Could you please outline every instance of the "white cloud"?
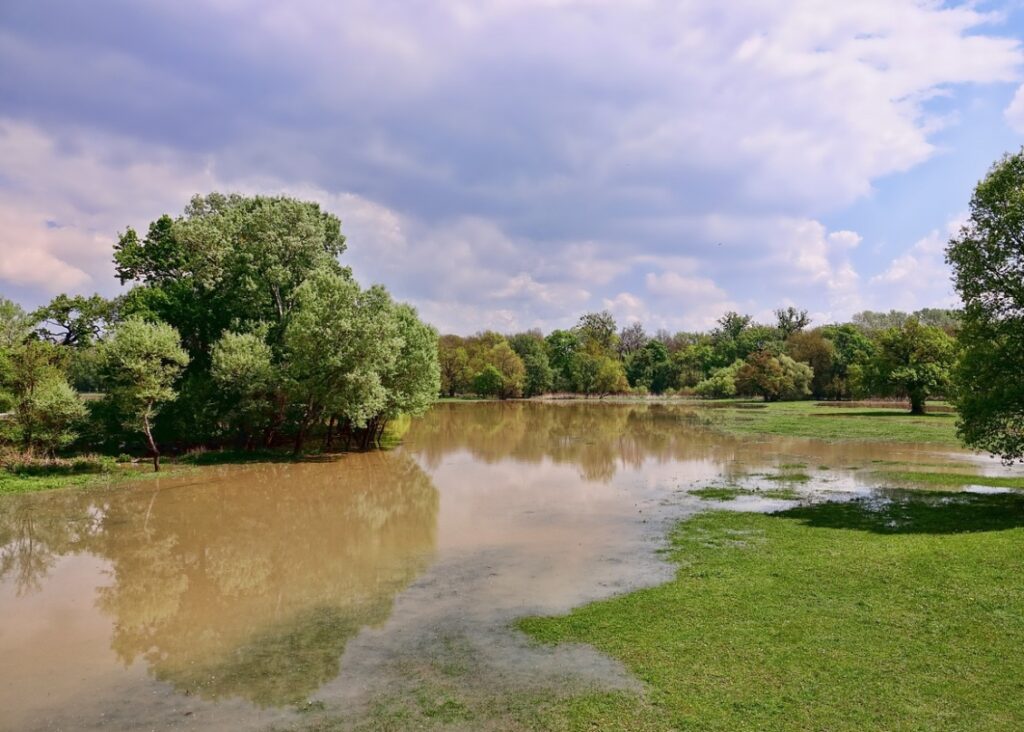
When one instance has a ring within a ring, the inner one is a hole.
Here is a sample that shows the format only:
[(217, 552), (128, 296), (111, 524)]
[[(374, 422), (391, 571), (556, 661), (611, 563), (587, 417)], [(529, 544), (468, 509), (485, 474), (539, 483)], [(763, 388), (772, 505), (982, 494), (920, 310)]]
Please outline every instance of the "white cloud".
[(966, 215), (961, 215), (950, 220), (942, 230), (936, 229), (913, 244), (907, 251), (891, 260), (886, 269), (871, 278), (869, 284), (872, 305), (877, 309), (896, 309), (911, 311), (926, 307), (957, 307), (959, 302), (952, 285), (949, 266), (945, 263), (945, 251), (949, 238), (958, 231), (964, 222)]
[(1021, 85), (1016, 91), (1010, 103), (1004, 111), (1004, 117), (1011, 128), (1020, 133), (1024, 133), (1024, 85)]
[[(346, 257), (362, 280), (383, 282), (446, 329), (566, 325), (607, 300), (624, 318), (643, 317), (669, 324), (708, 322), (729, 306), (764, 313), (786, 300), (836, 318), (873, 303), (887, 286), (893, 296), (944, 297), (937, 289), (912, 289), (912, 268), (933, 266), (925, 251), (910, 250), (867, 285), (857, 273), (859, 234), (829, 230), (820, 221), (866, 193), (878, 178), (910, 169), (935, 153), (931, 136), (956, 114), (934, 112), (930, 100), (947, 95), (955, 108), (959, 84), (1020, 82), (1021, 43), (1000, 36), (999, 17), (972, 3), (952, 5), (924, 0), (738, 0), (728, 3), (664, 0), (467, 0), (412, 6), (400, 0), (182, 3), (165, 0), (138, 14), (160, 43), (195, 42), (195, 55), (155, 66), (146, 43), (101, 44), (89, 38), (89, 25), (135, 21), (83, 15), (81, 35), (49, 33), (52, 18), (0, 34), (0, 64), (26, 72), (1, 82), (2, 90), (26, 101), (0, 127), (1, 280), (45, 294), (64, 289), (112, 291), (110, 247), (118, 230), (179, 210), (191, 194), (215, 189), (288, 193), (318, 200), (341, 216), (350, 247)], [(1017, 92), (1006, 119), (1024, 128), (1024, 92)]]

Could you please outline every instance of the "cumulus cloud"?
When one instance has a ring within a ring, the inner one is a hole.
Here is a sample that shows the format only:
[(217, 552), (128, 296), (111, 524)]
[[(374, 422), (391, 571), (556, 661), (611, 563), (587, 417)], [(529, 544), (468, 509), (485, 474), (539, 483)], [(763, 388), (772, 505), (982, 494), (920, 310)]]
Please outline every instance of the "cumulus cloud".
[(952, 285), (949, 267), (945, 260), (945, 250), (949, 240), (963, 225), (967, 215), (960, 215), (950, 220), (943, 229), (936, 229), (917, 241), (906, 251), (893, 259), (883, 271), (871, 278), (870, 283), (872, 304), (879, 309), (890, 308), (912, 311), (925, 307), (957, 307), (959, 302)]
[[(216, 189), (304, 195), (341, 214), (351, 245), (346, 257), (362, 280), (382, 281), (448, 330), (564, 325), (606, 301), (623, 316), (696, 324), (708, 320), (710, 308), (732, 305), (759, 313), (790, 300), (837, 318), (862, 306), (885, 281), (865, 282), (856, 269), (859, 234), (824, 226), (829, 214), (870, 193), (877, 179), (910, 170), (936, 153), (934, 134), (952, 121), (964, 85), (1020, 82), (1021, 43), (1003, 35), (999, 16), (971, 3), (948, 5), (921, 0), (676, 2), (672, 0), (482, 0), (410, 5), (399, 0), (158, 2), (104, 0), (83, 4), (12, 0), (0, 19), (0, 65), (20, 72), (0, 76), (6, 118), (0, 125), (0, 208), (8, 227), (0, 233), (0, 280), (40, 298), (57, 290), (110, 288), (109, 248), (118, 230), (180, 209), (191, 194)], [(1024, 117), (1018, 95), (1006, 113), (1010, 122)]]

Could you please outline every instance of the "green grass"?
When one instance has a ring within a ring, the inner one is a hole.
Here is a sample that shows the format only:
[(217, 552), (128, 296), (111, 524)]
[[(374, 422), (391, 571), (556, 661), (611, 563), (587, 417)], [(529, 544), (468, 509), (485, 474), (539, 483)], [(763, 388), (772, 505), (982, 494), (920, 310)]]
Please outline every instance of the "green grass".
[(766, 489), (758, 489), (735, 486), (710, 486), (691, 490), (688, 493), (706, 500), (730, 501), (742, 496), (755, 495), (765, 498), (785, 500), (796, 500), (800, 498), (800, 493), (790, 488)]
[(973, 474), (934, 472), (902, 471), (884, 471), (877, 474), (886, 480), (897, 483), (958, 488), (972, 485), (1003, 488), (1024, 489), (1024, 476), (985, 476)]
[(835, 441), (848, 440), (868, 440), (902, 442), (920, 442), (954, 447), (959, 445), (955, 432), (956, 415), (949, 413), (938, 413), (915, 416), (905, 411), (870, 408), (847, 408), (841, 409), (816, 406), (813, 401), (770, 403), (762, 409), (742, 408), (738, 402), (707, 411), (709, 425), (728, 433), (739, 435), (769, 434), (774, 435), (813, 438)]
[(63, 488), (84, 488), (123, 483), (165, 476), (178, 472), (185, 468), (177, 468), (170, 464), (164, 464), (160, 473), (154, 472), (150, 463), (144, 463), (137, 466), (119, 465), (104, 471), (60, 472), (32, 474), (16, 473), (0, 469), (0, 494), (24, 493)]
[(545, 710), (542, 728), (564, 730), (899, 730), (1019, 730), (1024, 728), (1024, 590), (1019, 556), (1024, 542), (1024, 495), (957, 495), (914, 492), (891, 502), (865, 500), (806, 506), (771, 515), (719, 511), (702, 514), (680, 525), (672, 537), (673, 557), (680, 567), (673, 582), (586, 606), (564, 617), (523, 619), (519, 626), (540, 641), (589, 643), (623, 662), (647, 687), (645, 694), (591, 693), (554, 703)]

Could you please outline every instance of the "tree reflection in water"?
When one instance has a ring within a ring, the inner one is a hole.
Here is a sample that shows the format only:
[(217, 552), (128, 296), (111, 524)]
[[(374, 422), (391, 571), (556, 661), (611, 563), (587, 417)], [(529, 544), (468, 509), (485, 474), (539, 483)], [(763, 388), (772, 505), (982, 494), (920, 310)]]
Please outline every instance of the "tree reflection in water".
[(274, 464), (206, 472), (202, 485), (164, 483), (160, 488), (47, 494), (0, 503), (0, 537), (4, 575), (10, 574), (24, 591), (35, 587), (58, 555), (86, 551), (110, 562), (110, 583), (98, 589), (97, 605), (114, 619), (112, 648), (124, 665), (142, 657), (153, 675), (183, 691), (212, 699), (238, 695), (266, 707), (300, 702), (339, 673), (340, 658), (346, 644), (362, 627), (381, 624), (389, 616), (394, 597), (428, 565), (435, 546), (438, 496), (427, 475), (406, 455), (370, 452), (326, 463)]

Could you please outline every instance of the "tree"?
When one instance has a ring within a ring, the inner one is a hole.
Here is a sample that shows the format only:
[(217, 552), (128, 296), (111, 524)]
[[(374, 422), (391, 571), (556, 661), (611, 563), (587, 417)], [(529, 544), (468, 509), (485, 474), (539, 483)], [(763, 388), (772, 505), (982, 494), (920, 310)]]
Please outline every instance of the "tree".
[(695, 393), (702, 398), (726, 398), (735, 396), (737, 392), (736, 381), (737, 372), (744, 366), (743, 360), (736, 360), (732, 365), (713, 370), (709, 377), (699, 382), (695, 388)]
[(507, 342), (503, 340), (492, 347), (487, 356), (487, 362), (495, 367), (502, 376), (502, 385), (498, 395), (503, 399), (522, 396), (525, 379), (525, 367), (523, 362)]
[(574, 389), (577, 357), (581, 349), (580, 339), (574, 331), (554, 330), (545, 339), (546, 348), (550, 365), (554, 373), (554, 387), (559, 390), (570, 391)]
[(440, 372), (441, 392), (451, 397), (469, 388), (471, 377), (468, 352), (463, 344), (463, 339), (456, 335), (445, 335), (438, 340), (438, 356)]
[(591, 393), (596, 393), (601, 397), (610, 394), (622, 393), (628, 391), (629, 385), (621, 363), (616, 359), (606, 356), (599, 356), (596, 374), (591, 387)]
[(768, 351), (760, 351), (750, 355), (736, 373), (735, 380), (737, 393), (750, 395), (759, 394), (768, 402), (802, 397), (810, 394), (810, 386), (813, 376), (813, 370), (805, 364), (799, 363), (783, 354), (777, 356)]
[(622, 329), (619, 335), (618, 352), (620, 357), (624, 358), (638, 351), (648, 343), (649, 339), (641, 323), (636, 322)]
[(259, 329), (253, 332), (245, 333), (225, 332), (215, 344), (212, 351), (211, 376), (232, 405), (228, 417), (238, 431), (240, 442), (247, 447), (251, 446), (253, 436), (256, 430), (265, 428), (272, 415), (274, 390), (279, 381), (279, 375), (274, 367), (272, 350), (265, 340), (265, 329)]
[(615, 352), (618, 343), (617, 328), (614, 318), (607, 310), (599, 312), (583, 314), (574, 329), (578, 335), (583, 348), (595, 352), (610, 354)]
[(827, 389), (827, 397), (837, 399), (846, 399), (852, 396), (854, 389), (854, 376), (861, 372), (871, 363), (875, 353), (875, 345), (860, 328), (852, 324), (824, 326), (821, 331), (831, 344), (833, 349), (832, 374)]
[(997, 162), (975, 189), (971, 200), (969, 220), (949, 244), (946, 257), (953, 269), (954, 285), (964, 305), (959, 336), (962, 354), (954, 374), (955, 385), (954, 398), (959, 414), (958, 432), (966, 444), (999, 455), (1006, 461), (1024, 460), (1024, 347), (1024, 154), (1024, 149)]
[(178, 331), (191, 362), (180, 386), (180, 398), (168, 406), (163, 422), (173, 426), (173, 434), (187, 434), (197, 441), (218, 439), (225, 415), (233, 406), (217, 399), (210, 371), (212, 347), (225, 331), (250, 332), (259, 327), (266, 327), (266, 341), (280, 359), (283, 335), (295, 306), (299, 287), (317, 271), (344, 272), (336, 258), (346, 250), (338, 218), (321, 210), (318, 204), (287, 198), (212, 194), (194, 197), (180, 217), (163, 216), (151, 223), (144, 239), (129, 228), (115, 245), (115, 268), (122, 283), (138, 283), (120, 300), (120, 314), (167, 322)]
[(834, 378), (835, 348), (832, 342), (824, 336), (820, 328), (810, 331), (797, 332), (790, 335), (785, 344), (786, 354), (795, 361), (805, 363), (811, 367), (814, 375), (811, 384), (811, 394), (818, 399), (823, 399), (831, 395), (831, 389)]
[(87, 411), (80, 397), (60, 373), (46, 375), (18, 404), (15, 413), (15, 419), (24, 436), (26, 449), (31, 453), (35, 449), (39, 449), (48, 456), (53, 456), (55, 451), (72, 443), (78, 435), (75, 427), (85, 419)]
[(904, 312), (891, 310), (887, 312), (862, 311), (853, 315), (851, 320), (853, 324), (869, 335), (873, 335), (887, 329), (902, 326), (910, 316)]
[(515, 335), (509, 338), (509, 343), (518, 356), (522, 359), (525, 370), (523, 389), (524, 396), (529, 397), (541, 395), (551, 390), (554, 382), (554, 372), (550, 365), (543, 336), (538, 332), (528, 332)]
[(655, 394), (660, 394), (669, 388), (673, 386), (674, 374), (668, 350), (662, 342), (655, 340), (651, 340), (638, 351), (632, 354), (628, 361), (626, 372), (632, 386), (645, 388)]
[(402, 344), (390, 297), (379, 285), (364, 290), (345, 272), (335, 272), (325, 269), (313, 273), (296, 291), (294, 309), (284, 334), (283, 370), (294, 419), (294, 452), (300, 453), (310, 428), (325, 418), (336, 418), (352, 429), (367, 430), (372, 420), (386, 410), (387, 395), (382, 376), (393, 369)]
[(495, 366), (488, 364), (479, 372), (473, 377), (473, 390), (478, 396), (487, 397), (495, 397), (499, 396), (502, 390), (504, 380), (502, 374)]
[(99, 295), (89, 297), (60, 294), (47, 305), (33, 312), (31, 317), (37, 325), (35, 332), (37, 336), (60, 345), (81, 348), (89, 347), (100, 334), (113, 317), (114, 303), (105, 299)]
[(809, 325), (811, 321), (806, 310), (799, 310), (792, 306), (782, 309), (777, 309), (775, 313), (777, 320), (777, 328), (781, 333), (784, 341), (794, 334), (802, 331)]
[(868, 386), (878, 393), (909, 397), (912, 414), (924, 414), (926, 398), (949, 386), (950, 372), (956, 356), (954, 341), (943, 331), (937, 328), (921, 325), (915, 318), (910, 318), (900, 327), (889, 328), (878, 335), (878, 350), (868, 372), (866, 382)]
[(10, 349), (24, 342), (31, 332), (32, 320), (20, 305), (0, 295), (0, 350)]
[(115, 326), (100, 347), (108, 396), (122, 412), (125, 424), (142, 430), (151, 453), (155, 472), (160, 470), (160, 451), (153, 437), (153, 422), (162, 406), (176, 398), (174, 384), (183, 369), (188, 365), (189, 357), (182, 347), (179, 335), (173, 327), (165, 323), (153, 323), (131, 316)]
[(438, 361), (438, 336), (436, 330), (420, 320), (415, 309), (405, 304), (394, 305), (393, 314), (401, 344), (390, 368), (384, 371), (383, 384), (386, 394), (384, 410), (378, 418), (378, 438), (388, 421), (401, 415), (416, 416), (423, 414), (434, 402), (440, 387), (440, 369)]

